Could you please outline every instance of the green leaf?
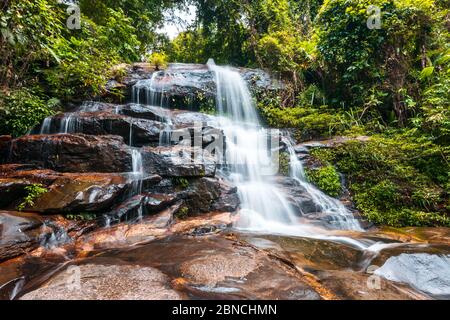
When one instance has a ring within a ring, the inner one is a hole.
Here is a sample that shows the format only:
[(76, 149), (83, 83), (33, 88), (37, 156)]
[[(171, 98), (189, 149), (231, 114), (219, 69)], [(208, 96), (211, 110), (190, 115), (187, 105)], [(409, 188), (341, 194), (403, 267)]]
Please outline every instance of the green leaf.
[(427, 67), (422, 70), (419, 77), (420, 77), (421, 80), (424, 80), (428, 78), (432, 75), (434, 71), (434, 67), (432, 65), (431, 67)]

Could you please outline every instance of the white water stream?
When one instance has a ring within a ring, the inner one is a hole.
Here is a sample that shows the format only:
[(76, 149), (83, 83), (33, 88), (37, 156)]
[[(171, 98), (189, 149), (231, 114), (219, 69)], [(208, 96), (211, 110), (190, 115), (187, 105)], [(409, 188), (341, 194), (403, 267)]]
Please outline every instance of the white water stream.
[[(317, 231), (303, 225), (299, 224), (297, 215), (281, 189), (272, 182), (275, 172), (271, 171), (268, 165), (274, 163), (272, 152), (274, 146), (268, 146), (266, 140), (274, 141), (270, 137), (279, 134), (262, 127), (258, 117), (254, 103), (246, 83), (237, 71), (230, 68), (217, 66), (213, 62), (209, 62), (208, 67), (215, 73), (217, 89), (217, 108), (220, 115), (219, 126), (225, 133), (227, 150), (226, 156), (227, 162), (231, 162), (230, 169), (230, 179), (237, 186), (241, 202), (241, 218), (237, 225), (238, 228), (249, 230), (294, 235), (314, 235)], [(290, 170), (291, 176), (302, 187), (315, 203), (318, 210), (331, 216), (332, 224), (335, 229), (363, 231), (358, 222), (339, 200), (329, 197), (306, 181), (302, 164), (298, 159), (290, 142), (286, 139), (284, 140), (290, 154)]]

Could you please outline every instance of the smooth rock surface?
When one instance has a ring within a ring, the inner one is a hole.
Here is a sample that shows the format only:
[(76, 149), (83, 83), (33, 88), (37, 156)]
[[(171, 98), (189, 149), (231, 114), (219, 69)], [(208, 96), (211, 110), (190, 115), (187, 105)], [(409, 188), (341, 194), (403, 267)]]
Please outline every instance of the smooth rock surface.
[[(86, 265), (72, 266), (58, 274), (42, 287), (21, 297), (21, 300), (177, 300), (181, 299), (181, 295), (171, 288), (168, 277), (156, 269), (148, 267), (121, 265), (110, 265), (108, 266), (91, 264)], [(78, 274), (80, 278), (78, 282), (75, 278)]]
[(21, 137), (12, 141), (11, 152), (8, 158), (8, 163), (31, 164), (44, 168), (64, 172), (128, 172), (132, 171), (132, 156), (129, 147), (124, 143), (123, 138), (116, 136), (97, 136), (65, 134), (59, 135), (34, 135)]

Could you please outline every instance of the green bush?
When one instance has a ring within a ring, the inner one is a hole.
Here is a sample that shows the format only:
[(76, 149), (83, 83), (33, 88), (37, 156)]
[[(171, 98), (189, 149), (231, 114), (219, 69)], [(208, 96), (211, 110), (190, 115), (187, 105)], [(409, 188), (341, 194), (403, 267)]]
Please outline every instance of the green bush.
[(23, 135), (32, 128), (39, 123), (45, 118), (53, 114), (58, 101), (54, 99), (49, 100), (45, 100), (40, 96), (36, 94), (31, 90), (27, 89), (21, 89), (0, 96), (0, 135), (5, 135), (10, 134), (15, 137)]
[(328, 165), (317, 169), (307, 169), (306, 173), (308, 180), (330, 196), (336, 197), (340, 195), (342, 191), (342, 188), (339, 175), (334, 166)]
[(161, 53), (157, 52), (153, 52), (148, 58), (148, 62), (154, 66), (156, 70), (160, 70), (166, 68), (168, 64), (168, 59), (167, 55), (163, 52)]

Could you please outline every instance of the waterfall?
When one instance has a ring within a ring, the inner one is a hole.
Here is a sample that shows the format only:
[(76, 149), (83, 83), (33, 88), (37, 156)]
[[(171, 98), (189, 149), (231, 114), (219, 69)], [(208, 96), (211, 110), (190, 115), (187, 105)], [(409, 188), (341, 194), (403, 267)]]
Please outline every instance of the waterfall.
[[(163, 106), (164, 102), (164, 85), (158, 84), (157, 78), (165, 74), (162, 72), (153, 72), (151, 79), (140, 80), (133, 86), (132, 91), (132, 96), (133, 102), (139, 104), (143, 104), (155, 106)], [(146, 97), (142, 100), (142, 96)], [(144, 94), (141, 93), (144, 92)]]
[(338, 200), (328, 196), (307, 181), (302, 162), (298, 158), (293, 147), (291, 140), (287, 138), (284, 141), (287, 147), (290, 157), (290, 176), (307, 191), (321, 212), (328, 214), (333, 220), (329, 222), (337, 229), (363, 231), (359, 223), (348, 209)]
[[(215, 73), (217, 89), (217, 108), (221, 117), (218, 121), (218, 125), (224, 132), (226, 139), (226, 159), (229, 177), (237, 187), (241, 202), (241, 220), (236, 224), (238, 228), (256, 231), (267, 231), (275, 233), (300, 234), (314, 236), (314, 232), (309, 227), (300, 225), (299, 220), (292, 206), (277, 185), (273, 183), (273, 177), (277, 172), (268, 173), (267, 164), (273, 163), (272, 148), (267, 146), (266, 142), (271, 134), (270, 130), (265, 129), (261, 126), (256, 109), (247, 85), (238, 72), (230, 68), (217, 66), (213, 61), (208, 61), (208, 68)], [(320, 210), (332, 216), (333, 226), (339, 229), (362, 230), (359, 224), (350, 212), (337, 200), (327, 196), (306, 181), (302, 164), (295, 155), (292, 145), (288, 144), (289, 151), (291, 155), (290, 164), (292, 178), (305, 189)]]
[(144, 172), (145, 174), (142, 158), (142, 154), (139, 149), (135, 148), (132, 148), (132, 171), (131, 175), (132, 181), (131, 196), (137, 195), (142, 193), (142, 187), (144, 176)]
[(217, 108), (221, 117), (218, 125), (223, 131), (226, 138), (226, 156), (227, 166), (230, 171), (229, 177), (238, 188), (238, 192), (241, 202), (241, 218), (236, 227), (250, 230), (282, 232), (282, 230), (273, 230), (277, 226), (292, 225), (296, 223), (297, 218), (292, 208), (283, 194), (271, 181), (267, 165), (272, 164), (270, 149), (266, 146), (269, 134), (268, 130), (262, 128), (250, 93), (245, 82), (237, 72), (231, 69), (217, 66), (210, 61), (207, 66), (215, 73), (217, 88)]
[(142, 155), (140, 151), (140, 150), (133, 148), (132, 151), (132, 168), (133, 174), (138, 175), (143, 175), (144, 173), (144, 171), (142, 159)]
[(52, 117), (46, 117), (43, 122), (41, 126), (40, 133), (41, 134), (50, 134), (51, 127), (52, 121)]

